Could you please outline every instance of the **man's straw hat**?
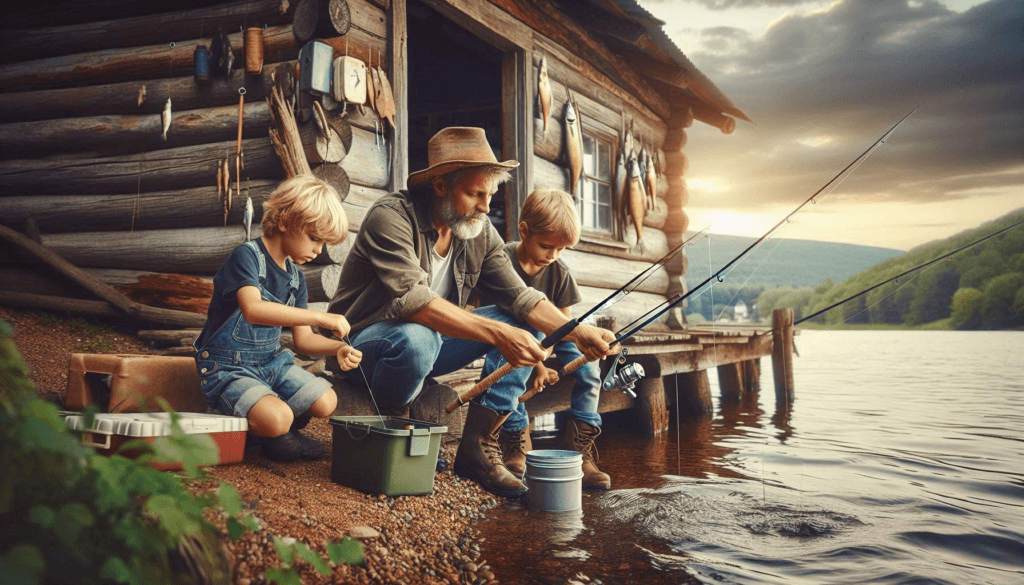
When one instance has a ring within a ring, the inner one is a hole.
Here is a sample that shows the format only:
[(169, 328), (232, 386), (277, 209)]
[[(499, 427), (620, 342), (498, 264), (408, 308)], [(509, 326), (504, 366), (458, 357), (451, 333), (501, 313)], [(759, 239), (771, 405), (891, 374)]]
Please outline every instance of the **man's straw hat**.
[(440, 131), (432, 137), (428, 143), (428, 168), (409, 174), (408, 184), (410, 188), (427, 182), (438, 176), (465, 168), (483, 166), (513, 169), (519, 165), (519, 161), (511, 160), (498, 162), (488, 143), (483, 129), (470, 127), (449, 127)]

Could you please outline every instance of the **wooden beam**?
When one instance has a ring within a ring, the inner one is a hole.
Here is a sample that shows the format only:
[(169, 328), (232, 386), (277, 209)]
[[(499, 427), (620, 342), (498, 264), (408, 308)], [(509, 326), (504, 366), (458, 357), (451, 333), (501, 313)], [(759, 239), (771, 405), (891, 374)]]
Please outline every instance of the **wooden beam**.
[(736, 362), (717, 366), (719, 384), (722, 400), (732, 402), (740, 400), (746, 393), (743, 383), (744, 379), (742, 371), (743, 367), (743, 362)]
[(777, 405), (788, 405), (793, 401), (794, 395), (793, 352), (793, 331), (794, 313), (792, 309), (783, 308), (773, 310), (772, 317), (772, 357), (773, 373)]
[(502, 10), (491, 3), (469, 0), (423, 0), (424, 3), (467, 30), (502, 51), (528, 50), (532, 49), (532, 30), (514, 15)]
[(290, 22), (294, 7), (283, 13), (281, 0), (242, 0), (214, 6), (183, 9), (158, 14), (138, 15), (125, 18), (19, 30), (5, 30), (0, 33), (0, 52), (7, 62), (111, 49), (170, 42), (193, 38), (201, 32), (208, 39), (221, 27), (227, 32), (236, 31), (241, 27), (280, 25)]
[(385, 185), (389, 192), (395, 192), (406, 187), (406, 183), (409, 172), (408, 164), (409, 132), (408, 58), (407, 54), (408, 38), (406, 0), (393, 0), (390, 7), (388, 20), (389, 42), (389, 68), (391, 72), (390, 81), (394, 98), (396, 111), (394, 119), (395, 124), (391, 131), (390, 144), (391, 148), (389, 177)]
[(641, 354), (641, 348), (631, 352), (631, 357), (641, 364), (649, 377), (670, 375), (670, 374), (703, 370), (721, 365), (743, 361), (771, 354), (772, 349), (771, 336), (759, 335), (746, 344), (737, 343), (733, 344), (718, 343), (713, 345), (706, 345), (699, 351), (691, 351), (650, 355)]
[(664, 380), (660, 377), (648, 377), (640, 380), (636, 387), (637, 397), (635, 407), (637, 422), (641, 430), (651, 436), (657, 436), (668, 429), (669, 423), (665, 392)]
[[(627, 260), (573, 250), (567, 248), (562, 254), (561, 259), (568, 267), (579, 284), (615, 290), (620, 287), (649, 266), (645, 261)], [(667, 287), (668, 279), (665, 273), (659, 270), (655, 272), (634, 290), (656, 294), (663, 295)]]
[(702, 417), (710, 417), (713, 413), (713, 403), (711, 395), (709, 378), (707, 370), (699, 370), (699, 371), (676, 374), (673, 378), (678, 387), (678, 394), (676, 405), (681, 416), (689, 418)]
[[(127, 80), (142, 80), (163, 76), (171, 77), (192, 74), (194, 70), (194, 49), (203, 41), (192, 39), (175, 43), (174, 48), (166, 44), (96, 51), (61, 57), (54, 57), (19, 63), (0, 67), (0, 92), (23, 91), (82, 85), (95, 85)], [(264, 33), (264, 51), (268, 62), (275, 56), (280, 55), (280, 60), (297, 58), (297, 48), (291, 25), (268, 28)], [(235, 64), (242, 66), (241, 52), (243, 32), (228, 35), (232, 46), (239, 48)], [(244, 83), (245, 73), (233, 72), (233, 81)], [(211, 83), (224, 82), (214, 79)]]
[(505, 205), (507, 233), (503, 235), (507, 241), (518, 240), (519, 213), (526, 198), (533, 190), (534, 139), (533, 134), (533, 96), (535, 83), (532, 77), (533, 72), (532, 59), (526, 51), (516, 50), (503, 54), (502, 75), (503, 153), (505, 159), (514, 158), (520, 162), (519, 167), (513, 171), (513, 180), (505, 186)]

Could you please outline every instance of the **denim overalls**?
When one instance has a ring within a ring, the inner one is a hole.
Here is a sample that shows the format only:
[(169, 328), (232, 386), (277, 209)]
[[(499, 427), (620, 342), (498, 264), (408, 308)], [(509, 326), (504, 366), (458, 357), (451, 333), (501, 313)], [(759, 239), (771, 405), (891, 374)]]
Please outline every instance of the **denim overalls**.
[[(266, 395), (276, 395), (291, 407), (296, 416), (301, 415), (330, 388), (330, 383), (296, 366), (293, 353), (280, 345), (281, 327), (249, 324), (238, 307), (201, 347), (196, 347), (196, 361), (202, 390), (209, 406), (229, 415), (246, 417), (253, 405)], [(288, 297), (285, 302), (273, 296), (265, 287), (267, 268), (265, 256), (255, 241), (250, 241), (245, 244), (253, 248), (258, 259), (258, 275), (262, 300), (293, 306), (301, 277), (294, 263), (287, 263), (290, 280)]]

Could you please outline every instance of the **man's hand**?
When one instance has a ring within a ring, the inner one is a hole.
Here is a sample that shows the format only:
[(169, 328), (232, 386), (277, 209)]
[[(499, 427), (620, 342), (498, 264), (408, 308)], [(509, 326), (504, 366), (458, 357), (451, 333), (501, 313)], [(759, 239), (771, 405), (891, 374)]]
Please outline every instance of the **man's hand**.
[(542, 391), (545, 386), (550, 386), (556, 384), (559, 380), (559, 378), (556, 370), (550, 369), (543, 365), (543, 363), (538, 363), (535, 369), (534, 379), (530, 391), (537, 392)]
[(568, 336), (574, 341), (582, 354), (590, 361), (595, 361), (604, 357), (614, 355), (620, 350), (618, 344), (610, 347), (609, 344), (615, 340), (615, 335), (609, 330), (581, 324)]
[(547, 352), (534, 336), (525, 330), (510, 326), (504, 326), (498, 335), (495, 346), (507, 361), (517, 368), (533, 366), (547, 357)]
[(362, 356), (362, 352), (346, 344), (339, 348), (336, 353), (337, 360), (342, 370), (347, 371), (351, 370), (357, 367), (361, 361)]
[(328, 313), (322, 313), (320, 328), (332, 331), (336, 338), (343, 339), (347, 336), (350, 331), (350, 325), (344, 315)]

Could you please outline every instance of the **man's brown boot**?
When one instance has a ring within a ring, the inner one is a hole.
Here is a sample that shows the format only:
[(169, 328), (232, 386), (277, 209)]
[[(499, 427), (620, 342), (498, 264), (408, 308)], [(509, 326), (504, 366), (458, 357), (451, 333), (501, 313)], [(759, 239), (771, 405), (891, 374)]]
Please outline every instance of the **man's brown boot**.
[(526, 486), (509, 471), (504, 464), (497, 440), (499, 429), (511, 413), (501, 416), (496, 411), (476, 402), (470, 402), (461, 440), (454, 463), (454, 470), (459, 476), (477, 481), (485, 489), (499, 496), (520, 496), (527, 492)]
[(597, 466), (599, 455), (594, 441), (601, 434), (601, 429), (570, 417), (566, 417), (565, 444), (566, 449), (580, 452), (583, 456), (582, 468), (584, 475), (582, 482), (583, 490), (610, 490), (611, 482), (609, 475), (600, 471)]
[(499, 446), (502, 454), (504, 464), (509, 471), (518, 478), (522, 479), (525, 473), (526, 467), (526, 453), (532, 449), (532, 443), (528, 426), (518, 432), (508, 433), (503, 429), (499, 432), (498, 439)]

